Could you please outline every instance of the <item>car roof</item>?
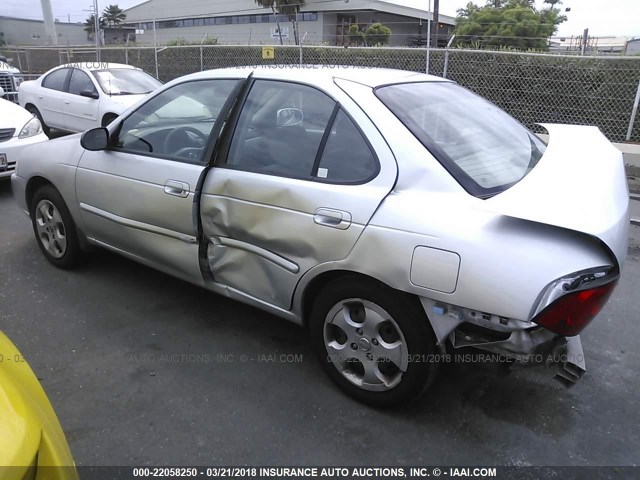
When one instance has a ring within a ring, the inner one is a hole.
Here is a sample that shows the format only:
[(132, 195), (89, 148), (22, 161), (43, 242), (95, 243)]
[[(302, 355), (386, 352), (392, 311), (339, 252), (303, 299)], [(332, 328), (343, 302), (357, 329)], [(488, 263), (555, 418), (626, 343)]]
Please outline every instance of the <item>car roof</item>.
[(436, 82), (449, 81), (443, 78), (411, 71), (368, 67), (309, 65), (261, 65), (218, 69), (199, 72), (183, 77), (183, 79), (196, 79), (230, 77), (246, 77), (252, 73), (258, 78), (283, 79), (313, 83), (317, 82), (322, 76), (328, 79), (339, 78), (356, 82), (373, 88), (378, 86), (390, 84), (412, 82)]
[(68, 67), (72, 67), (77, 68), (88, 71), (100, 70), (113, 69), (136, 69), (136, 67), (130, 65), (117, 63), (112, 63), (96, 61), (94, 62), (74, 62), (62, 65), (58, 68)]

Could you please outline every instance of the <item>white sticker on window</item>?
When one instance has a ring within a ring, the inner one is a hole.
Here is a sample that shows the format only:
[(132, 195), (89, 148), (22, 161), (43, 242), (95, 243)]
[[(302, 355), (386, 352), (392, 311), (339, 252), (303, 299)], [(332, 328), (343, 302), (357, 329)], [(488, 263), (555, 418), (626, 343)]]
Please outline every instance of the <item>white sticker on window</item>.
[(320, 168), (319, 167), (317, 176), (320, 178), (327, 178), (328, 176), (328, 169), (324, 168)]

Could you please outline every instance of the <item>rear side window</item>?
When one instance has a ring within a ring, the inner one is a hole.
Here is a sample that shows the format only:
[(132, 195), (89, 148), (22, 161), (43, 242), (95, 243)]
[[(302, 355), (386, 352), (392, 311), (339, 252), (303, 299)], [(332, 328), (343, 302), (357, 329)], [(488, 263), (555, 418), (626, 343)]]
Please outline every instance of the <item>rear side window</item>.
[(316, 177), (334, 183), (362, 183), (376, 176), (378, 172), (378, 163), (369, 146), (360, 132), (352, 121), (341, 109), (336, 116), (319, 164)]
[(65, 83), (69, 69), (67, 68), (56, 70), (45, 77), (41, 85), (45, 88), (53, 89), (54, 90), (63, 91)]
[(309, 86), (277, 81), (257, 80), (253, 86), (247, 98), (239, 117), (230, 148), (227, 163), (231, 167), (254, 172), (304, 179), (311, 179), (316, 157), (336, 103), (323, 92)]
[(257, 80), (250, 91), (238, 120), (230, 147), (226, 165), (233, 168), (259, 173), (301, 179), (343, 184), (363, 183), (375, 177), (379, 170), (379, 164), (367, 142), (349, 116), (326, 94), (310, 86), (280, 81)]
[(515, 119), (488, 101), (453, 83), (437, 82), (421, 82), (386, 86), (376, 89), (376, 95), (443, 165), (469, 193), (479, 197), (489, 197), (507, 189), (528, 174), (535, 166), (545, 151), (546, 145)]

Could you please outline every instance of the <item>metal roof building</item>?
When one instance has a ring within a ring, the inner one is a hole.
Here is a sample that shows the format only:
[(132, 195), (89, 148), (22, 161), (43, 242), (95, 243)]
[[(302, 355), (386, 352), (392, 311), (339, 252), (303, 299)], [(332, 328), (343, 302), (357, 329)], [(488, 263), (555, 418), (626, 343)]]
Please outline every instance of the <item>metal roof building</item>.
[[(280, 41), (275, 16), (270, 9), (258, 6), (254, 0), (186, 0), (179, 2), (172, 0), (149, 0), (125, 11), (128, 25), (137, 28), (137, 44), (162, 44), (180, 39), (190, 42), (201, 42), (205, 36), (216, 38), (220, 44), (274, 44)], [(423, 43), (427, 31), (426, 20), (432, 15), (426, 11), (382, 0), (307, 0), (298, 15), (299, 30), (305, 44), (348, 45), (347, 31), (350, 25), (357, 24), (363, 27), (379, 22), (389, 27), (392, 32), (390, 46), (403, 46)], [(438, 33), (441, 42), (450, 37), (456, 18), (440, 15)], [(292, 23), (287, 15), (278, 15), (284, 44), (294, 44)], [(437, 26), (432, 25), (434, 33)]]

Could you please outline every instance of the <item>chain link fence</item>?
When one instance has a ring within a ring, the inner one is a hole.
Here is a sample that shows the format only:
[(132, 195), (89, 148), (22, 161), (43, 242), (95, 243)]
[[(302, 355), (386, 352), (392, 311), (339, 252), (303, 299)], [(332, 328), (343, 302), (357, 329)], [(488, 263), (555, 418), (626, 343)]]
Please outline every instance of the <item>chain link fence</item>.
[[(481, 50), (431, 49), (429, 67), (430, 74), (447, 77), (497, 104), (529, 127), (536, 128), (536, 123), (560, 123), (596, 125), (614, 142), (628, 141), (640, 142), (640, 123), (634, 103), (640, 84), (640, 57), (606, 56), (583, 57)], [(249, 65), (255, 66), (292, 65), (340, 65), (391, 68), (422, 72), (426, 71), (426, 48), (364, 48), (275, 46), (275, 59), (263, 59), (263, 46), (227, 46), (196, 45), (192, 46), (159, 47), (102, 48), (98, 54), (101, 62), (127, 63), (141, 68), (165, 82), (186, 74), (207, 69)], [(4, 50), (16, 66), (26, 73), (42, 73), (62, 63), (93, 62), (99, 58), (93, 48), (31, 48)]]

